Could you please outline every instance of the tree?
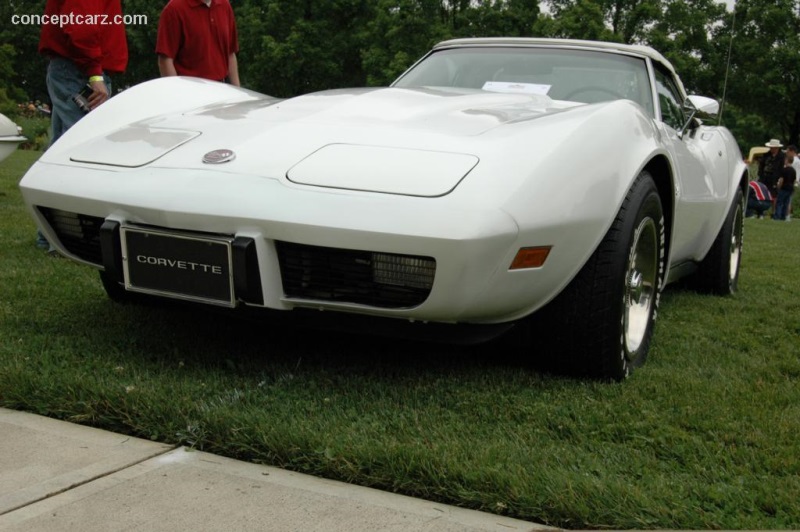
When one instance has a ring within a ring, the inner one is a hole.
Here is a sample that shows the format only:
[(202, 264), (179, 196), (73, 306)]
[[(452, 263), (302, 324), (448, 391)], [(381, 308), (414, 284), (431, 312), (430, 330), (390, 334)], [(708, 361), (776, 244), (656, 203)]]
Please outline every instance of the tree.
[(386, 85), (392, 81), (426, 52), (438, 41), (452, 37), (451, 29), (447, 24), (448, 16), (443, 16), (440, 2), (432, 0), (378, 0), (372, 19), (367, 25), (367, 44), (361, 55), (368, 85)]
[(361, 59), (361, 50), (365, 46), (366, 28), (374, 13), (372, 2), (365, 0), (265, 0), (247, 0), (236, 11), (240, 40), (240, 69), (244, 85), (275, 96), (284, 97), (335, 87), (362, 85), (366, 82)]
[(643, 36), (644, 43), (654, 47), (667, 57), (681, 75), (689, 92), (698, 92), (713, 97), (720, 98), (723, 94), (723, 86), (719, 83), (726, 61), (726, 56), (719, 53), (727, 54), (727, 40), (723, 39), (725, 46), (719, 48), (711, 39), (713, 28), (721, 23), (726, 13), (724, 5), (714, 0), (673, 0), (664, 2), (663, 12), (653, 26)]
[(44, 12), (45, 0), (32, 0), (24, 1), (8, 0), (0, 3), (0, 18), (3, 22), (0, 28), (0, 87), (5, 89), (8, 97), (19, 101), (28, 99), (46, 101), (48, 97), (45, 80), (47, 61), (37, 53), (40, 30), (39, 26), (23, 24), (27, 19), (15, 18)]
[(557, 38), (565, 38), (610, 41), (619, 41), (613, 31), (607, 27), (605, 20), (606, 16), (599, 3), (588, 0), (578, 0), (574, 2), (553, 2), (554, 13), (553, 22), (549, 29), (549, 36)]
[[(731, 69), (728, 75), (727, 98), (738, 107), (762, 117), (768, 126), (758, 143), (763, 145), (764, 139), (779, 137), (786, 143), (798, 143), (800, 135), (800, 36), (800, 16), (796, 0), (738, 0), (735, 11), (714, 31), (715, 41), (720, 48), (731, 42)], [(729, 35), (733, 35), (733, 41), (729, 41)], [(722, 53), (718, 51), (717, 56), (722, 57)]]
[(112, 78), (113, 88), (116, 92), (144, 81), (158, 77), (157, 56), (155, 51), (159, 16), (166, 2), (153, 2), (149, 0), (124, 0), (122, 4), (124, 15), (146, 16), (146, 23), (138, 24), (130, 23), (126, 25), (126, 30), (129, 56), (128, 63), (125, 73)]
[(482, 0), (460, 14), (460, 21), (454, 29), (456, 35), (465, 37), (486, 36), (525, 37), (534, 35), (534, 28), (540, 13), (538, 2), (527, 0)]
[(547, 0), (556, 21), (563, 19), (561, 34), (572, 32), (564, 37), (606, 40), (628, 43), (641, 42), (643, 34), (658, 20), (661, 14), (661, 0), (656, 0)]

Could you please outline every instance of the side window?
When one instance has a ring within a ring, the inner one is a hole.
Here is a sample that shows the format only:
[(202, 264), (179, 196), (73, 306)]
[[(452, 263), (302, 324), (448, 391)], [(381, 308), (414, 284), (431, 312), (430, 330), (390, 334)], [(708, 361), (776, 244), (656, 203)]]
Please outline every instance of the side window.
[(655, 74), (657, 91), (661, 109), (662, 121), (677, 130), (683, 127), (686, 117), (683, 112), (682, 99), (679, 91), (670, 76), (659, 69), (656, 69)]

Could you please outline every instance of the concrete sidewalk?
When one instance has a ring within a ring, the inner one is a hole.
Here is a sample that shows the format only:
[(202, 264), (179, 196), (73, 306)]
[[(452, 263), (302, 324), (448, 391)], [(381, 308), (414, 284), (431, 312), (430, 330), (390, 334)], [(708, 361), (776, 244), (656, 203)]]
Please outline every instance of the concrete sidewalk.
[(243, 462), (89, 428), (35, 415), (0, 408), (0, 531), (82, 531), (139, 530), (143, 531), (208, 530), (310, 531), (330, 532), (395, 531), (465, 532), (545, 530), (546, 526), (464, 509)]

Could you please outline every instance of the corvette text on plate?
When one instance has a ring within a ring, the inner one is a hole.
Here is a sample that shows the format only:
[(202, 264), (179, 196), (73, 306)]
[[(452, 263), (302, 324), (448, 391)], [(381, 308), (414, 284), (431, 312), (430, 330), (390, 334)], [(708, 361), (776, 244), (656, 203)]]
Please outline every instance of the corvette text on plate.
[(214, 274), (221, 275), (223, 274), (222, 267), (214, 265), (204, 264), (186, 261), (169, 259), (142, 255), (137, 255), (136, 258), (137, 262), (144, 264), (196, 271), (201, 271)]

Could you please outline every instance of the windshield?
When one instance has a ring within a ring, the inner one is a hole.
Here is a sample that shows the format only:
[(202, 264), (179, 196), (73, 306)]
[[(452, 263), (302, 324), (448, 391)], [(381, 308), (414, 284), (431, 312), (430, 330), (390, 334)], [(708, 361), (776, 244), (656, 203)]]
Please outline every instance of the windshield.
[(622, 99), (629, 99), (641, 104), (652, 117), (653, 106), (648, 73), (645, 59), (611, 52), (533, 47), (476, 47), (447, 49), (433, 53), (412, 68), (394, 83), (394, 87), (453, 87), (478, 89), (499, 92), (517, 92), (548, 95), (551, 99), (590, 103)]

